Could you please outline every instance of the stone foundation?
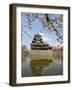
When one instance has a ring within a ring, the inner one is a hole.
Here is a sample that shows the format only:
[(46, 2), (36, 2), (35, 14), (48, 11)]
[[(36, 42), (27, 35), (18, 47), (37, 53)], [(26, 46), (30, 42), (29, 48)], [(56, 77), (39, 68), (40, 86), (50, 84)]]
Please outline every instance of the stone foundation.
[(49, 60), (53, 59), (53, 50), (30, 50), (29, 53), (29, 57), (33, 60)]

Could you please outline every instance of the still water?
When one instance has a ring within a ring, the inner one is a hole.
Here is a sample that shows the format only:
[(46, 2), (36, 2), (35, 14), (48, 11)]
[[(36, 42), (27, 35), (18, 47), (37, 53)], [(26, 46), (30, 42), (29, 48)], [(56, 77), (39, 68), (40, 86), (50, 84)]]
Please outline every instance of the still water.
[(46, 76), (59, 75), (63, 75), (63, 62), (61, 61), (64, 61), (60, 58), (56, 59), (58, 58), (51, 60), (32, 60), (29, 58), (24, 59), (22, 60), (22, 64), (21, 67), (22, 65), (21, 70), (21, 76), (24, 77), (38, 76)]

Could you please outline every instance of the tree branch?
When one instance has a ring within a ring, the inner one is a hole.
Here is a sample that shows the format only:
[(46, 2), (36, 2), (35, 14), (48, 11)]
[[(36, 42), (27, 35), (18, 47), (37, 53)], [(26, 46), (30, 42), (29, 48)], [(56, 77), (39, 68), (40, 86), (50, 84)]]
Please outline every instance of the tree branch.
[(54, 30), (58, 35), (61, 40), (62, 38), (59, 33), (55, 28), (53, 24), (50, 20), (47, 14), (44, 15), (46, 15), (46, 19), (48, 23), (50, 23)]

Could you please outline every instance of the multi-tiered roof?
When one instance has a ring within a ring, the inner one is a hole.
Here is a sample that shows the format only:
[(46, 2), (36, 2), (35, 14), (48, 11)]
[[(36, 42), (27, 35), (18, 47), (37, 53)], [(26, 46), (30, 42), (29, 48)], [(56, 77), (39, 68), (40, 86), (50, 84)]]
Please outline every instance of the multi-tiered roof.
[(43, 42), (45, 41), (42, 41), (42, 38), (40, 34), (38, 33), (36, 34), (35, 35), (32, 41), (31, 45), (31, 49), (35, 50), (33, 49), (38, 50), (46, 50), (50, 48), (49, 45), (49, 44)]

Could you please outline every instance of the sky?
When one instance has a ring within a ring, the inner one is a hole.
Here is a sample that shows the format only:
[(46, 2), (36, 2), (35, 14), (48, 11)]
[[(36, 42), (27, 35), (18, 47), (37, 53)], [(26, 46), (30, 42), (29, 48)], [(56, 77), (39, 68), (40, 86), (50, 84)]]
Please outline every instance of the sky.
[[(57, 39), (57, 37), (55, 33), (56, 32), (47, 31), (49, 32), (45, 33), (42, 27), (41, 21), (40, 23), (39, 20), (36, 20), (32, 23), (31, 28), (31, 29), (27, 26), (28, 24), (28, 20), (26, 16), (25, 15), (21, 15), (21, 30), (22, 34), (21, 39), (21, 45), (24, 46), (24, 45), (27, 46), (28, 49), (30, 49), (30, 46), (32, 42), (34, 35), (38, 33), (41, 35), (43, 41), (49, 44), (50, 46), (55, 47), (59, 45), (59, 44), (56, 39)], [(55, 19), (55, 16), (57, 16), (52, 14), (51, 17), (53, 19)]]

